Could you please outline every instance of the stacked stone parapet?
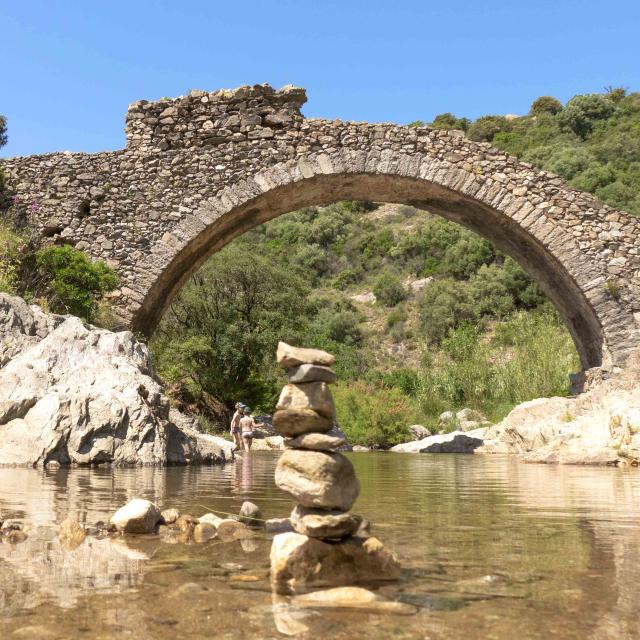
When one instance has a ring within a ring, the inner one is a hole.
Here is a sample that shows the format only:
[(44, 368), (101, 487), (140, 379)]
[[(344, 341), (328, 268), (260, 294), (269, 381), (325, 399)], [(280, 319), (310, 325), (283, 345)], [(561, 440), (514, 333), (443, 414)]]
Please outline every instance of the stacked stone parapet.
[(241, 143), (251, 140), (269, 140), (276, 137), (276, 131), (291, 127), (294, 122), (303, 120), (299, 109), (307, 101), (304, 89), (288, 86), (277, 91), (268, 85), (242, 86), (233, 90), (220, 90), (212, 92), (193, 90), (186, 96), (152, 102), (141, 100), (130, 105), (126, 117), (127, 148), (145, 152), (198, 147), (214, 147), (228, 142)]

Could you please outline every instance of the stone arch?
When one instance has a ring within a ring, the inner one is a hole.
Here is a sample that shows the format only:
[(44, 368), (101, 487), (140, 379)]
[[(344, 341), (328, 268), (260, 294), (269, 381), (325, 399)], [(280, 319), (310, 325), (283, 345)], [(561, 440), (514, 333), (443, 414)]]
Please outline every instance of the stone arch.
[(461, 224), (487, 238), (512, 257), (535, 279), (560, 312), (572, 336), (585, 369), (624, 361), (637, 338), (638, 331), (632, 314), (621, 307), (606, 291), (606, 270), (583, 251), (567, 228), (548, 217), (549, 205), (530, 192), (526, 185), (502, 180), (499, 175), (486, 176), (447, 160), (425, 154), (407, 154), (390, 149), (375, 153), (340, 148), (329, 153), (312, 153), (261, 169), (225, 188), (182, 219), (170, 233), (165, 234), (136, 268), (135, 287), (139, 302), (127, 311), (132, 329), (151, 335), (173, 297), (189, 277), (211, 254), (242, 233), (282, 214), (307, 206), (328, 204), (339, 200), (354, 199), (401, 203), (425, 209)]

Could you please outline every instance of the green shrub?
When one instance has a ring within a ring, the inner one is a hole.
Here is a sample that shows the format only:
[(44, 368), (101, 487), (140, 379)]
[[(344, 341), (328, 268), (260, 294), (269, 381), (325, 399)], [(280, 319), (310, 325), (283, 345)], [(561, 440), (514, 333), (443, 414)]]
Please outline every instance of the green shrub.
[(429, 126), (440, 129), (451, 130), (458, 130), (467, 131), (471, 122), (466, 118), (458, 118), (454, 115), (447, 112), (436, 116)]
[(541, 96), (532, 103), (530, 110), (530, 115), (549, 114), (554, 115), (560, 112), (563, 107), (561, 102), (555, 98), (550, 96)]
[(496, 134), (500, 132), (507, 132), (511, 130), (512, 126), (510, 122), (503, 116), (490, 115), (477, 118), (468, 128), (467, 135), (471, 140), (478, 141), (484, 141), (491, 142)]
[(85, 253), (70, 246), (66, 245), (61, 247), (50, 246), (37, 251), (35, 255), (37, 275), (35, 294), (47, 298), (51, 311), (61, 313), (70, 313), (91, 322), (97, 309), (98, 303), (103, 295), (117, 286), (118, 280), (114, 271), (101, 261), (91, 261)]
[(328, 320), (327, 327), (328, 336), (333, 340), (340, 343), (349, 344), (355, 344), (361, 342), (363, 336), (358, 324), (359, 324), (357, 315), (349, 311), (340, 311), (342, 312), (333, 313)]
[(397, 305), (407, 297), (407, 293), (402, 283), (398, 277), (389, 273), (382, 273), (376, 280), (373, 288), (373, 292), (378, 302), (385, 306), (390, 307)]
[(11, 294), (17, 294), (19, 291), (19, 273), (20, 263), (22, 256), (22, 251), (27, 241), (25, 234), (18, 231), (7, 218), (0, 218), (0, 291)]
[(582, 139), (587, 138), (592, 131), (597, 121), (608, 118), (613, 113), (615, 106), (613, 102), (603, 95), (594, 93), (574, 96), (557, 116), (559, 123), (563, 126), (571, 130)]
[(410, 437), (407, 427), (415, 422), (415, 412), (403, 393), (397, 388), (380, 388), (363, 381), (336, 384), (333, 393), (340, 427), (352, 444), (385, 448), (407, 441)]
[(279, 339), (302, 344), (308, 321), (307, 284), (289, 269), (253, 252), (249, 253), (240, 245), (232, 244), (213, 256), (183, 289), (163, 319), (151, 343), (158, 372), (169, 383), (184, 385), (195, 398), (205, 392), (227, 403), (242, 399), (256, 409), (271, 411), (277, 394), (280, 371), (276, 366), (274, 356)]
[(433, 282), (425, 288), (422, 297), (419, 301), (419, 308), (421, 331), (428, 342), (437, 343), (443, 339), (450, 330), (465, 322), (475, 323), (479, 320), (480, 313), (471, 296), (469, 285), (465, 282), (461, 282), (450, 279), (441, 279)]

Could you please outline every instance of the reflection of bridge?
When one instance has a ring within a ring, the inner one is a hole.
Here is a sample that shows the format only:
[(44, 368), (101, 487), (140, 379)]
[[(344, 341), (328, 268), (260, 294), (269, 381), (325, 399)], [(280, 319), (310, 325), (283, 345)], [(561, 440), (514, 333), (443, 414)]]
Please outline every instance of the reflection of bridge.
[(174, 294), (208, 255), (251, 227), (299, 207), (347, 199), (399, 202), (427, 209), (481, 233), (514, 258), (533, 276), (558, 308), (574, 338), (584, 367), (623, 362), (640, 336), (640, 220), (602, 205), (593, 197), (567, 188), (556, 176), (537, 170), (487, 145), (472, 142), (451, 132), (388, 125), (304, 119), (299, 111), (306, 98), (304, 90), (287, 86), (278, 92), (265, 85), (211, 93), (196, 91), (185, 97), (152, 103), (141, 101), (130, 106), (127, 116), (127, 148), (121, 151), (89, 155), (62, 153), (5, 160), (0, 164), (7, 177), (7, 190), (17, 210), (27, 215), (43, 235), (75, 245), (113, 264), (122, 278), (113, 301), (126, 324), (150, 334)]

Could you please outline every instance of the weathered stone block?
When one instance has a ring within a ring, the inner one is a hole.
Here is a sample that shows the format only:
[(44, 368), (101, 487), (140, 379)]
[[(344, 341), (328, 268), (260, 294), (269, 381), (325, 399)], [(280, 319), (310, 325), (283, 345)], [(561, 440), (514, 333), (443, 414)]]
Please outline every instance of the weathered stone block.
[(400, 573), (400, 565), (398, 559), (376, 537), (362, 538), (351, 538), (339, 543), (329, 543), (296, 533), (284, 533), (275, 536), (271, 550), (271, 578), (274, 589), (280, 593), (295, 592), (309, 587), (349, 585), (398, 579)]
[(352, 463), (341, 453), (286, 449), (281, 456), (276, 467), (275, 480), (277, 486), (292, 495), (297, 502), (303, 506), (330, 509), (349, 510), (359, 495), (360, 487)]

